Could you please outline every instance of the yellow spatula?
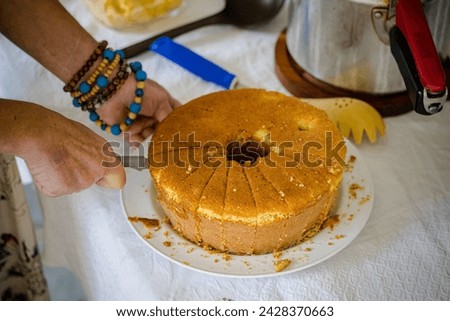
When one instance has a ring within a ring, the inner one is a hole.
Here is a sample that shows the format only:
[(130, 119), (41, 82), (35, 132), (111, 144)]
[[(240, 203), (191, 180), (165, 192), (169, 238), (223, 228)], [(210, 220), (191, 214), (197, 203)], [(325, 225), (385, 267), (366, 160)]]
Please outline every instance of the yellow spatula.
[[(357, 144), (361, 143), (365, 132), (370, 142), (374, 143), (377, 139), (377, 130), (380, 135), (384, 135), (385, 131), (385, 124), (380, 114), (371, 106), (363, 101), (351, 98), (342, 98), (301, 98), (301, 100), (325, 111), (329, 117), (337, 126), (343, 135), (348, 138), (352, 137)], [(205, 80), (216, 84), (227, 89), (231, 89), (244, 86), (237, 82), (237, 76), (231, 73), (182, 45), (167, 37), (161, 37), (156, 40), (150, 45), (149, 50), (159, 54)]]
[(345, 97), (339, 97), (337, 98), (326, 98), (322, 99), (318, 98), (301, 98), (301, 100), (314, 106), (326, 112), (328, 116), (340, 130), (343, 136), (350, 138), (350, 134), (358, 145), (361, 143), (365, 132), (371, 144), (377, 141), (377, 131), (381, 136), (385, 134), (385, 125), (383, 119), (376, 109), (364, 101), (357, 99)]

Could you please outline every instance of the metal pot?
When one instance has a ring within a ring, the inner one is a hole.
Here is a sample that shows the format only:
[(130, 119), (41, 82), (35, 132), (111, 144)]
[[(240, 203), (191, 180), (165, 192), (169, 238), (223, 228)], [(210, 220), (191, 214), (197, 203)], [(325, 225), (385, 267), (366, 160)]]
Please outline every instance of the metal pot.
[[(422, 4), (417, 0), (291, 0), (290, 15), (286, 40), (289, 53), (296, 63), (317, 79), (337, 87), (357, 92), (381, 95), (398, 93), (407, 90), (417, 112), (424, 114), (432, 114), (441, 110), (448, 91), (445, 85), (445, 74), (438, 57), (450, 59), (450, 0), (425, 0)], [(439, 86), (431, 85), (422, 76), (428, 72)], [(426, 59), (420, 59), (423, 52), (427, 55)], [(425, 18), (430, 22), (428, 27)], [(439, 66), (441, 70), (436, 71)]]

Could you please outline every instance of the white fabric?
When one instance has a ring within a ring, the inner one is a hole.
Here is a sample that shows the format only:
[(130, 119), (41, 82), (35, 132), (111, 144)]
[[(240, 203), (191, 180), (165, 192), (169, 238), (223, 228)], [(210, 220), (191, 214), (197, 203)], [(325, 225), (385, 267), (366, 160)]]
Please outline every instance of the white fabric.
[[(213, 276), (193, 271), (172, 263), (155, 253), (132, 231), (120, 207), (119, 192), (95, 187), (80, 193), (55, 199), (43, 198), (45, 217), (45, 264), (70, 268), (81, 280), (84, 291), (89, 300), (287, 300), (450, 300), (450, 294), (450, 161), (450, 107), (434, 117), (424, 117), (412, 113), (386, 119), (387, 134), (375, 144), (365, 143), (358, 147), (372, 174), (376, 194), (373, 212), (366, 226), (358, 237), (345, 249), (327, 261), (303, 271), (283, 276), (259, 279), (236, 279)], [(244, 83), (287, 93), (277, 78), (274, 69), (274, 54), (275, 40), (288, 21), (285, 9), (274, 21), (257, 29), (245, 30), (230, 26), (211, 26), (180, 36), (177, 40), (239, 75)], [(88, 120), (87, 115), (70, 106), (70, 98), (60, 90), (63, 84), (2, 37), (0, 50), (1, 78), (0, 96), (29, 100), (48, 106), (95, 129)], [(159, 57), (147, 53), (138, 57), (151, 77), (162, 84), (182, 102), (219, 89), (213, 85), (207, 84)], [(63, 3), (98, 40), (107, 39), (116, 49), (146, 38), (146, 33), (131, 30), (123, 32), (107, 29), (94, 20), (83, 3), (68, 0)], [(115, 138), (104, 135), (109, 141)]]

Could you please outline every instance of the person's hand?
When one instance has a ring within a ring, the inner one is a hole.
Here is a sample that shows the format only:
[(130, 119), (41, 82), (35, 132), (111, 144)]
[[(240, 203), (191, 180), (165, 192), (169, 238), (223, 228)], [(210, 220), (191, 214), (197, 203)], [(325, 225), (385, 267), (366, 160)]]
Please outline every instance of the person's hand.
[[(154, 81), (147, 79), (144, 91), (144, 95), (142, 101), (142, 108), (137, 118), (128, 129), (130, 144), (135, 145), (149, 137), (153, 132), (156, 124), (160, 122), (176, 107), (181, 104), (170, 95), (168, 91)], [(136, 81), (131, 73), (119, 91), (112, 96), (107, 102), (98, 109), (98, 113), (104, 122), (109, 124), (122, 123), (128, 113), (128, 107), (135, 97)]]
[(120, 162), (115, 159), (109, 144), (102, 138), (83, 125), (44, 108), (36, 106), (38, 112), (34, 111), (33, 124), (29, 128), (30, 132), (26, 137), (20, 156), (25, 160), (39, 190), (49, 196), (58, 196), (80, 191), (89, 187), (95, 183), (101, 186), (112, 188), (122, 188), (126, 181), (124, 169)]

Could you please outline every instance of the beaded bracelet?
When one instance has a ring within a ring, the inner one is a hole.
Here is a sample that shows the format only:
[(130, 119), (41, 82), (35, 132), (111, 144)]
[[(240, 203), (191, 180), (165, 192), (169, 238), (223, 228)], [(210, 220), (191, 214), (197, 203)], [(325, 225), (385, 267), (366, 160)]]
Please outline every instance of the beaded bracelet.
[(83, 111), (87, 110), (89, 111), (94, 110), (101, 105), (108, 101), (121, 87), (129, 75), (128, 69), (129, 65), (125, 62), (120, 68), (116, 76), (101, 93), (100, 93), (84, 104), (80, 105)]
[(67, 82), (63, 88), (64, 92), (72, 92), (78, 83), (85, 75), (90, 69), (98, 58), (105, 50), (109, 42), (105, 41), (101, 41), (98, 45), (97, 47), (91, 55), (87, 60), (80, 70), (75, 73), (71, 79)]
[[(86, 102), (98, 93), (102, 89), (106, 88), (109, 82), (109, 78), (118, 65), (123, 63), (124, 59), (124, 53), (121, 51), (117, 51), (113, 53), (114, 57), (104, 73), (100, 74), (96, 77), (91, 76), (88, 80), (81, 83), (79, 87), (79, 90), (75, 92), (75, 98), (80, 105)], [(108, 53), (110, 51), (105, 51), (104, 54)], [(95, 84), (93, 87), (92, 85), (95, 80)], [(90, 81), (90, 83), (87, 82)]]
[[(81, 83), (80, 85), (80, 89), (78, 90), (73, 90), (71, 93), (71, 97), (78, 97), (82, 95), (82, 88), (90, 88), (94, 82), (108, 64), (108, 62), (112, 61), (108, 58), (104, 58), (88, 79), (87, 81)], [(105, 51), (103, 54), (104, 55)]]
[(141, 109), (142, 98), (144, 94), (145, 82), (147, 78), (147, 74), (142, 70), (142, 66), (140, 62), (134, 62), (130, 64), (131, 69), (134, 74), (136, 80), (136, 84), (135, 97), (133, 101), (129, 106), (129, 111), (127, 116), (123, 122), (119, 124), (109, 125), (103, 121), (95, 110), (91, 111), (89, 117), (91, 121), (92, 121), (103, 130), (111, 133), (114, 135), (118, 135), (127, 130), (129, 126), (131, 126)]
[[(113, 51), (107, 48), (107, 41), (102, 41), (95, 50), (86, 63), (74, 77), (64, 86), (64, 90), (70, 92), (73, 99), (72, 104), (78, 108), (89, 111), (89, 119), (103, 130), (113, 134), (118, 135), (132, 125), (141, 110), (142, 98), (144, 94), (145, 81), (148, 75), (142, 70), (142, 65), (138, 62), (134, 62), (129, 65), (125, 61), (123, 51)], [(118, 124), (109, 125), (101, 119), (96, 110), (119, 90), (129, 75), (128, 67), (133, 72), (136, 80), (135, 96), (132, 103), (128, 107), (129, 111), (125, 119), (122, 123)], [(101, 55), (102, 60), (86, 81), (79, 83)], [(109, 78), (118, 67), (120, 68), (115, 76), (111, 81)]]

